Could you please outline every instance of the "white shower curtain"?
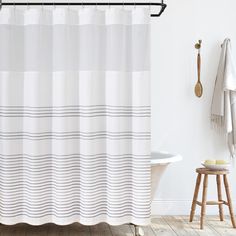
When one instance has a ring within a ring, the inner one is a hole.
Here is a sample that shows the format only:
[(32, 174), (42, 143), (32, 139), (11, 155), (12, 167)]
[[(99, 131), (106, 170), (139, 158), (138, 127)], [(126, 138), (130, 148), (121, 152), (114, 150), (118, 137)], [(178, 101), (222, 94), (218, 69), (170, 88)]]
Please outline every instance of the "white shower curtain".
[(140, 225), (149, 223), (150, 205), (150, 126), (149, 63), (149, 10), (141, 8), (131, 9), (108, 8), (104, 10), (93, 8), (32, 8), (3, 8), (0, 12), (0, 223), (9, 224), (24, 222), (35, 225), (51, 222), (62, 225), (77, 222), (88, 225), (105, 222), (115, 225), (131, 222)]

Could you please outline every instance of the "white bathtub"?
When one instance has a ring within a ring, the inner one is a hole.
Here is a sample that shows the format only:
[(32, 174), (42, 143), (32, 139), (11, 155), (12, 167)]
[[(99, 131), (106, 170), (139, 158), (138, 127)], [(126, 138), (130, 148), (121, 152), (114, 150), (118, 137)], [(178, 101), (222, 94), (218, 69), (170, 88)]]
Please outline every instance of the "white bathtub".
[(168, 164), (183, 160), (182, 159), (182, 156), (174, 154), (172, 154), (164, 152), (152, 152), (151, 157), (151, 182), (152, 198), (152, 200), (157, 190), (160, 179), (164, 171)]

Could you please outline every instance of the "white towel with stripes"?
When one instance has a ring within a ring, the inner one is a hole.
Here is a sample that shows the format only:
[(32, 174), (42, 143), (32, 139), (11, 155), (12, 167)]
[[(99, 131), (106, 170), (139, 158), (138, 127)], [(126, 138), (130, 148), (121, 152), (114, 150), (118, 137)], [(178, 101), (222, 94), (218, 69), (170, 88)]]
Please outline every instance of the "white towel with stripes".
[(231, 49), (231, 44), (230, 39), (225, 39), (222, 45), (222, 49), (216, 78), (211, 110), (211, 120), (214, 128), (221, 130), (223, 135), (227, 136), (227, 141), (230, 154), (231, 158), (235, 156), (236, 149), (236, 70), (234, 61)]

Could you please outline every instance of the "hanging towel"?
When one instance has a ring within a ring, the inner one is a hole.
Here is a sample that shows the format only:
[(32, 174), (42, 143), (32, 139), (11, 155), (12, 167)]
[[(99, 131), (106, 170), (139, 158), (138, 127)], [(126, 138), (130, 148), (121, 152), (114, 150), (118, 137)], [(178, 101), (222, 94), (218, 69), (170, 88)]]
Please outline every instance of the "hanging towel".
[(230, 39), (225, 39), (222, 45), (222, 49), (216, 78), (211, 110), (211, 120), (213, 127), (221, 130), (226, 136), (231, 157), (235, 156), (236, 146), (236, 71), (231, 50), (231, 46)]

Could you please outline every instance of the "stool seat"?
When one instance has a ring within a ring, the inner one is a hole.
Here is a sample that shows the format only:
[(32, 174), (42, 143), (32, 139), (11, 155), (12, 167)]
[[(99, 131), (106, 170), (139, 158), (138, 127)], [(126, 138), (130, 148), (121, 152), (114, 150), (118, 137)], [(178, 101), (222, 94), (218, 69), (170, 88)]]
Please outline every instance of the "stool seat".
[(224, 175), (229, 174), (229, 170), (212, 170), (205, 168), (197, 168), (196, 171), (197, 173), (211, 175)]
[[(200, 228), (203, 229), (203, 225), (205, 216), (206, 205), (218, 205), (219, 209), (219, 213), (220, 219), (222, 222), (224, 220), (223, 209), (223, 205), (224, 205), (228, 206), (232, 224), (235, 229), (236, 227), (236, 223), (235, 221), (233, 209), (229, 186), (227, 176), (230, 172), (227, 170), (210, 170), (206, 168), (197, 168), (196, 171), (198, 174), (196, 182), (194, 194), (192, 204), (190, 215), (190, 222), (192, 222), (194, 217), (196, 206), (197, 205), (201, 206)], [(216, 179), (217, 187), (218, 201), (207, 201), (208, 178), (208, 177), (208, 175), (212, 175), (211, 176), (215, 175)], [(198, 201), (198, 195), (201, 182), (202, 176), (204, 176), (203, 185), (202, 197), (202, 201)], [(225, 189), (227, 200), (227, 201), (223, 200), (222, 196), (221, 185), (221, 178), (223, 178), (223, 182)]]

